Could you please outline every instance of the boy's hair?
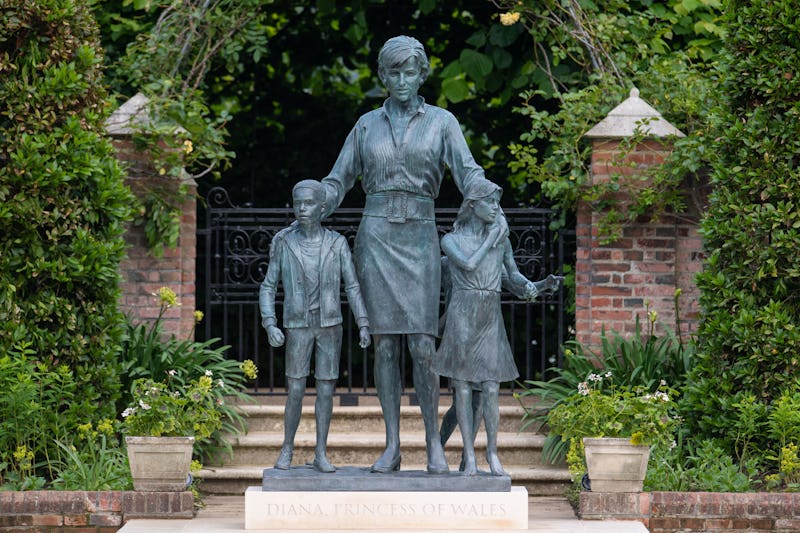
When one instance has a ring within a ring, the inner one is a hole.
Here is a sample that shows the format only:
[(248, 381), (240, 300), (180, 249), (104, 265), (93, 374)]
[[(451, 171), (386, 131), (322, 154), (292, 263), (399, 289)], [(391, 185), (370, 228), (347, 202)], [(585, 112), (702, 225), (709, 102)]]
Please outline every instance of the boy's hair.
[(390, 68), (397, 67), (410, 58), (414, 58), (422, 74), (423, 81), (427, 78), (430, 68), (430, 64), (422, 44), (416, 39), (412, 37), (402, 35), (388, 39), (381, 49), (378, 56), (378, 63), (379, 73), (383, 73)]
[(315, 193), (315, 195), (320, 202), (324, 202), (326, 197), (325, 191), (324, 187), (321, 182), (316, 180), (306, 179), (307, 180), (302, 180), (296, 184), (294, 186), (292, 190), (293, 197), (296, 190), (303, 188), (312, 189)]

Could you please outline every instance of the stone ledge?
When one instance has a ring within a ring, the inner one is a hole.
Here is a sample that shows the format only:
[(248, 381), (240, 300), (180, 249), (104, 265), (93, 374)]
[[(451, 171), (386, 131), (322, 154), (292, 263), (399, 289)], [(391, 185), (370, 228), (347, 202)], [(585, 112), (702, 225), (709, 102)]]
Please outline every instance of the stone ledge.
[(728, 493), (698, 492), (605, 493), (581, 492), (578, 515), (584, 520), (638, 520), (648, 527), (651, 533), (664, 533), (678, 531), (687, 533), (698, 532), (774, 531), (779, 532), (800, 531), (800, 493)]
[(132, 518), (192, 518), (194, 514), (193, 494), (189, 491), (181, 492), (89, 491), (34, 491), (12, 492), (0, 492), (0, 530), (18, 530), (21, 526), (31, 533), (48, 533), (52, 530), (67, 533), (71, 531), (112, 533), (122, 527), (125, 521)]

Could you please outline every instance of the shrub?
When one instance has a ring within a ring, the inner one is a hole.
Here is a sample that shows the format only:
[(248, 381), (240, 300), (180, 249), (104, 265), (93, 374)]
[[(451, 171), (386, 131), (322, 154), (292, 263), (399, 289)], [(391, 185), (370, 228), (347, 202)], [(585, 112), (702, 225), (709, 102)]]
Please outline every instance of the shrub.
[[(697, 277), (703, 312), (698, 334), (698, 354), (684, 403), (685, 416), (696, 434), (719, 439), (730, 453), (736, 445), (737, 404), (746, 393), (769, 407), (795, 378), (800, 367), (798, 351), (800, 344), (800, 254), (800, 168), (796, 162), (800, 147), (800, 76), (796, 75), (800, 57), (796, 20), (800, 17), (800, 7), (792, 0), (735, 0), (728, 3), (726, 17), (728, 32), (720, 68), (721, 86), (724, 103), (715, 113), (718, 157), (713, 166), (711, 204), (702, 224), (707, 256), (703, 272)], [(768, 450), (771, 446), (763, 431), (756, 436), (755, 449)]]
[[(110, 142), (103, 137), (103, 120), (107, 107), (102, 82), (96, 27), (86, 0), (45, 0), (34, 2), (6, 2), (0, 16), (0, 137), (0, 354), (19, 351), (23, 345), (48, 369), (67, 368), (81, 392), (69, 404), (87, 420), (112, 416), (119, 389), (117, 358), (124, 319), (117, 308), (119, 274), (118, 265), (124, 253), (123, 224), (129, 217), (131, 198)], [(55, 416), (65, 407), (60, 403), (49, 406)]]

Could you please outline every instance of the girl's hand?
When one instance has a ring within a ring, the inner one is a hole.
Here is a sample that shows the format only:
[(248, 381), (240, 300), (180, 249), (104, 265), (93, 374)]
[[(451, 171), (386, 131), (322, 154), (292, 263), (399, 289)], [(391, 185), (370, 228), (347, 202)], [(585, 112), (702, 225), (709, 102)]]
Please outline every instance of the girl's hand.
[(502, 243), (508, 236), (508, 222), (506, 222), (506, 217), (501, 214), (497, 216), (497, 217), (489, 230), (488, 238), (493, 239), (492, 248), (496, 248), (498, 244)]

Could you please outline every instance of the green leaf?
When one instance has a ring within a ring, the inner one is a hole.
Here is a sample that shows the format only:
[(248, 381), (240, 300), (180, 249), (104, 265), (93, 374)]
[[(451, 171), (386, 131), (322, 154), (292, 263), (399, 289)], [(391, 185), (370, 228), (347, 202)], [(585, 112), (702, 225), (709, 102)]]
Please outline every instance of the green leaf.
[(441, 87), (442, 87), (442, 93), (451, 103), (457, 103), (466, 99), (469, 95), (469, 87), (466, 81), (460, 78), (451, 78), (443, 80)]
[(436, 0), (419, 0), (419, 8), (422, 13), (426, 15), (430, 13), (435, 9), (436, 5)]
[(466, 49), (461, 52), (460, 60), (465, 72), (474, 80), (479, 81), (490, 73), (492, 72), (494, 65), (491, 59), (486, 55), (471, 49)]

